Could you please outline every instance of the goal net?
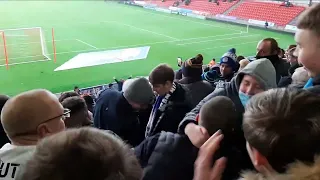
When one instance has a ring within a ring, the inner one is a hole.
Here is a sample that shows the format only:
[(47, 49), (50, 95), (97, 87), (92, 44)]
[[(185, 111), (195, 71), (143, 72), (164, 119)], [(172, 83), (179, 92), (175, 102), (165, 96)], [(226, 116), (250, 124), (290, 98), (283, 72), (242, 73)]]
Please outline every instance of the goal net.
[(19, 64), (35, 62), (40, 61), (51, 60), (48, 53), (45, 39), (42, 28), (38, 27), (28, 28), (12, 29), (0, 30), (0, 66)]

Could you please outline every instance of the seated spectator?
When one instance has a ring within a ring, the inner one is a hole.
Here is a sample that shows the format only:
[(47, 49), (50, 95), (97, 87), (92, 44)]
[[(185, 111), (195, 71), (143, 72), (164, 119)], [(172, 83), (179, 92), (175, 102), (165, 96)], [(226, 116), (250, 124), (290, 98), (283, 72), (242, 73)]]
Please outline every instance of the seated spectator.
[[(168, 180), (185, 179), (183, 180), (193, 179), (193, 173), (194, 163), (198, 152), (198, 148), (192, 145), (187, 136), (186, 136), (164, 131), (156, 135), (148, 138), (135, 148), (135, 152), (144, 170), (143, 180), (161, 180), (165, 179)], [(222, 179), (233, 179), (239, 177), (239, 173), (242, 165), (241, 153), (239, 156), (236, 145), (237, 143), (237, 128), (236, 124), (237, 119), (236, 112), (233, 102), (228, 98), (221, 96), (212, 99), (204, 104), (200, 111), (199, 118), (199, 125), (207, 129), (210, 135), (220, 129), (225, 135), (224, 141), (220, 147), (220, 154), (216, 157), (224, 156), (228, 157), (228, 166)]]
[(174, 82), (174, 72), (172, 68), (165, 64), (160, 64), (152, 70), (149, 76), (149, 80), (152, 85), (153, 90), (157, 93), (157, 97), (152, 109), (146, 130), (146, 137), (152, 136), (162, 131), (166, 131), (176, 133), (179, 124), (187, 112), (188, 112), (192, 109), (190, 93), (189, 94), (188, 89), (176, 82)]
[(238, 71), (239, 67), (239, 63), (237, 61), (236, 50), (233, 48), (231, 49), (221, 57), (220, 62), (220, 67), (219, 65), (220, 71), (220, 73), (217, 77), (214, 72), (208, 72), (204, 73), (203, 78), (203, 79), (208, 81), (209, 82), (215, 87), (216, 87), (218, 83), (223, 82), (228, 82), (234, 77), (234, 73)]
[(84, 99), (78, 96), (74, 96), (76, 97), (71, 97), (67, 98), (62, 102), (60, 103), (64, 106), (63, 107), (70, 110), (70, 117), (66, 117), (65, 122), (66, 129), (67, 128), (78, 128), (84, 126), (89, 126), (93, 125), (92, 119), (92, 115), (90, 111), (88, 109), (86, 103)]
[(92, 114), (95, 103), (93, 98), (91, 97), (93, 96), (88, 95), (84, 95), (82, 98), (84, 99), (88, 109)]
[(247, 149), (255, 168), (260, 174), (249, 172), (243, 174), (244, 179), (297, 179), (319, 179), (319, 157), (320, 149), (319, 145), (320, 135), (320, 97), (310, 92), (297, 89), (273, 89), (253, 97), (246, 107), (243, 123), (243, 129), (247, 144)]
[(133, 153), (125, 143), (119, 138), (109, 133), (92, 128), (82, 128), (80, 129), (71, 129), (44, 139), (37, 146), (34, 154), (26, 166), (26, 168), (21, 178), (21, 180), (94, 180), (140, 180), (142, 175), (142, 171), (136, 158)]
[(59, 102), (56, 96), (47, 90), (34, 90), (25, 92), (9, 99), (3, 107), (1, 115), (1, 122), (5, 131), (11, 142), (6, 144), (0, 149), (1, 169), (1, 177), (5, 179), (16, 179), (19, 174), (24, 167), (26, 163), (31, 157), (39, 140), (43, 138), (62, 131), (65, 129), (64, 121), (66, 116), (70, 113), (70, 111), (66, 111)]
[[(7, 136), (3, 128), (2, 124), (0, 124), (1, 125), (0, 130), (0, 146), (1, 148), (4, 144), (9, 143), (10, 143), (10, 141)], [(5, 95), (0, 95), (0, 117), (1, 115), (1, 111), (7, 101), (9, 100), (9, 96)], [(1, 117), (0, 119), (1, 121)]]
[(241, 61), (240, 59), (239, 65), (240, 63), (240, 67), (238, 71), (239, 72), (243, 71), (241, 70), (243, 69), (251, 62), (247, 59), (242, 59)]
[(138, 145), (145, 137), (139, 135), (144, 133), (146, 123), (140, 123), (149, 120), (139, 118), (139, 114), (137, 111), (148, 108), (148, 106), (154, 102), (154, 95), (151, 86), (146, 78), (135, 78), (125, 90), (126, 91), (122, 92), (115, 90), (107, 89), (102, 92), (98, 98), (96, 104), (94, 111), (94, 126), (100, 129), (111, 130), (126, 141), (133, 146)]
[(62, 93), (60, 97), (59, 98), (59, 102), (61, 102), (65, 99), (69, 97), (77, 96), (81, 96), (75, 92), (71, 92), (73, 91), (69, 92), (66, 92)]
[(310, 77), (309, 76), (307, 71), (302, 67), (296, 69), (292, 76), (292, 82), (290, 86), (291, 87), (303, 88), (303, 87), (306, 83)]
[[(260, 59), (249, 63), (231, 82), (223, 84), (223, 86), (217, 87), (214, 92), (210, 94), (205, 98), (190, 112), (185, 116), (184, 120), (180, 123), (179, 128), (179, 133), (188, 135), (191, 141), (195, 146), (199, 147), (210, 137), (206, 132), (206, 130), (196, 125), (196, 117), (204, 103), (217, 96), (224, 96), (228, 97), (232, 100), (235, 105), (238, 119), (238, 127), (241, 127), (242, 123), (242, 119), (244, 111), (244, 107), (250, 99), (254, 95), (262, 92), (272, 88), (276, 88), (276, 75), (275, 70), (272, 64), (269, 60), (265, 59)], [(247, 156), (245, 145), (244, 147), (245, 141), (244, 137), (241, 137), (243, 142), (243, 147), (242, 151), (244, 157)]]
[(273, 65), (276, 71), (277, 83), (277, 85), (280, 80), (282, 76), (283, 77), (288, 76), (288, 70), (290, 66), (290, 65), (283, 60), (284, 59), (279, 58), (278, 53), (279, 55), (280, 49), (278, 43), (275, 39), (271, 38), (267, 38), (260, 41), (257, 46), (257, 51), (256, 58), (258, 59), (265, 58), (270, 60), (270, 61)]
[(213, 92), (214, 88), (211, 85), (211, 84), (206, 81), (203, 81), (201, 76), (202, 72), (203, 58), (201, 54), (199, 54), (195, 57), (189, 59), (184, 62), (183, 61), (182, 70), (183, 78), (177, 82), (184, 85), (189, 89), (192, 99), (191, 97), (192, 108), (196, 106), (202, 99), (212, 92)]

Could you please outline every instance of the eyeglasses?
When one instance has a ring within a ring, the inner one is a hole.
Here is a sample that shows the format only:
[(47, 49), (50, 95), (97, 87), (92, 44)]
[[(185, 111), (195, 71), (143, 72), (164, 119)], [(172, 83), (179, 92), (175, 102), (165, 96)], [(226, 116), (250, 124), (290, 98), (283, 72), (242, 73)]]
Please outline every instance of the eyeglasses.
[[(65, 108), (64, 111), (64, 113), (54, 117), (46, 120), (37, 125), (37, 129), (36, 127), (37, 130), (38, 126), (44, 123), (46, 123), (50, 121), (58, 118), (61, 117), (61, 120), (65, 121), (67, 117), (68, 119), (70, 116), (71, 110)], [(29, 131), (22, 133), (17, 133), (13, 135), (15, 136), (20, 136), (33, 134), (37, 132), (36, 130), (31, 130), (33, 131)]]
[(54, 119), (61, 117), (62, 120), (65, 121), (67, 117), (68, 119), (70, 116), (71, 110), (70, 110), (66, 108), (64, 109), (64, 113), (60, 115), (54, 117), (46, 120), (40, 124), (48, 122)]

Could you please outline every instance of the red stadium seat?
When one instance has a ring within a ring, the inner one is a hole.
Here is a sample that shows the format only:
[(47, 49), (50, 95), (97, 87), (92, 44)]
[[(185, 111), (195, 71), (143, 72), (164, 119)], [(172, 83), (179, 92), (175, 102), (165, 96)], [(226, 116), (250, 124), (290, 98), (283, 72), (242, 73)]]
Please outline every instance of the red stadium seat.
[(305, 10), (305, 8), (300, 6), (287, 7), (281, 6), (280, 5), (280, 4), (273, 3), (257, 2), (243, 2), (243, 3), (229, 13), (228, 15), (233, 16), (234, 16), (246, 19), (253, 19), (272, 22), (280, 26), (285, 26), (285, 25), (290, 23), (293, 19), (303, 11)]

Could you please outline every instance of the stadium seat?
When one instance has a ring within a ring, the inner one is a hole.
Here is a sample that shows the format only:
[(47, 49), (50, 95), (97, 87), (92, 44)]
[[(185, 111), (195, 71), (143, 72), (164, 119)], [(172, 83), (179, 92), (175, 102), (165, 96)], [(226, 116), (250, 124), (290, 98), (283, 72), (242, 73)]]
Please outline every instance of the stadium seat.
[(160, 7), (168, 7), (173, 6), (173, 5), (176, 0), (165, 0), (163, 3), (162, 0), (151, 0), (153, 1), (147, 0), (146, 2), (148, 3), (155, 4)]
[(289, 23), (305, 9), (304, 7), (300, 6), (286, 7), (276, 3), (256, 2), (243, 2), (243, 3), (229, 13), (228, 15), (233, 16), (239, 17), (245, 19), (253, 19), (272, 22), (279, 26), (284, 26)]
[(184, 8), (193, 10), (205, 12), (213, 15), (218, 14), (222, 14), (239, 1), (229, 2), (225, 2), (219, 1), (219, 5), (216, 5), (218, 4), (212, 2), (208, 2), (208, 0), (192, 0), (190, 4), (189, 5), (185, 5), (185, 4), (179, 6), (180, 8)]

